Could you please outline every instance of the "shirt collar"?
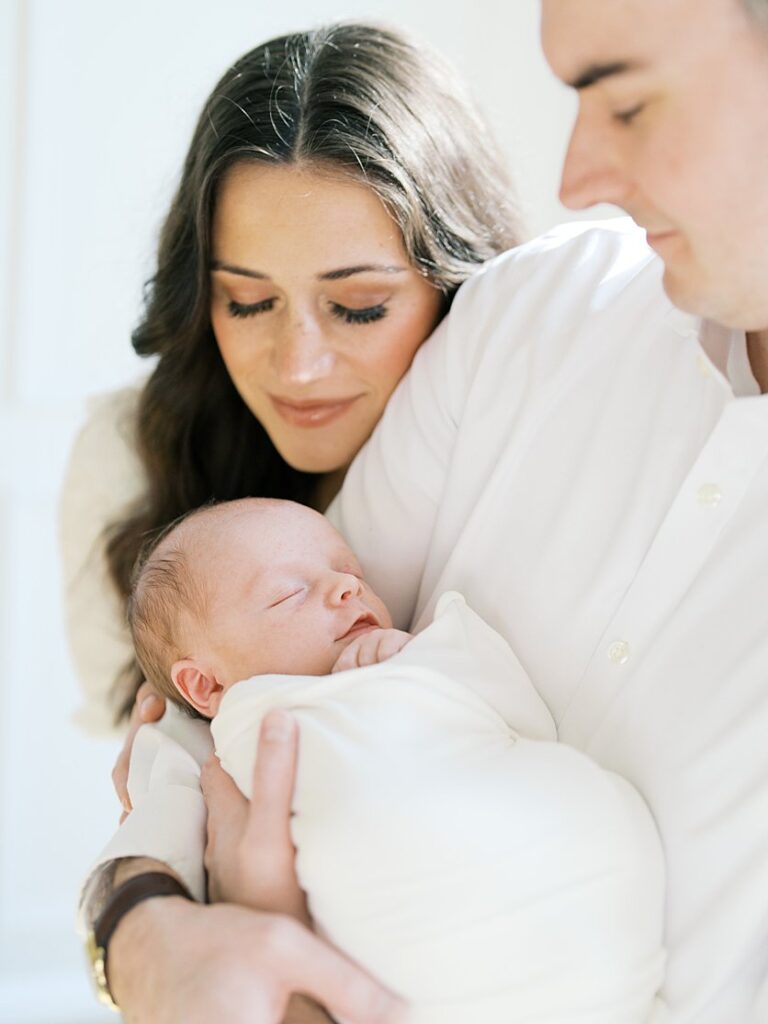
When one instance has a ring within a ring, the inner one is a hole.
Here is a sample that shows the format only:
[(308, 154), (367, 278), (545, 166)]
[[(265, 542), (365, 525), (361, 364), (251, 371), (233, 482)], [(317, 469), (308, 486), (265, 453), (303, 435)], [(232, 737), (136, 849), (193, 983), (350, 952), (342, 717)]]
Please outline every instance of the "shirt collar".
[(713, 368), (729, 386), (736, 398), (757, 396), (761, 394), (759, 385), (753, 373), (749, 359), (746, 335), (743, 330), (728, 328), (716, 323), (673, 309), (670, 314), (675, 329), (681, 336), (696, 340), (706, 358)]
[(746, 334), (743, 330), (727, 328), (710, 321), (699, 321), (699, 343), (706, 354), (729, 384), (736, 398), (759, 396), (761, 392), (759, 385), (753, 373), (749, 359)]

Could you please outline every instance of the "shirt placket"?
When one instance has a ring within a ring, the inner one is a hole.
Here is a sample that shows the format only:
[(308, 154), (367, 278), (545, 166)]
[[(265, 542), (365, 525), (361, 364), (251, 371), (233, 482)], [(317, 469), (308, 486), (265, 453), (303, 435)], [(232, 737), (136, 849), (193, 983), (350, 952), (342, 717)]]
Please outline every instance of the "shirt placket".
[(635, 667), (662, 627), (668, 626), (695, 577), (699, 574), (725, 526), (736, 513), (762, 464), (768, 457), (768, 396), (731, 400), (725, 407), (711, 435), (686, 477), (656, 535), (632, 583), (602, 635), (571, 702), (559, 725), (560, 737), (584, 750), (608, 709), (629, 692), (636, 677)]

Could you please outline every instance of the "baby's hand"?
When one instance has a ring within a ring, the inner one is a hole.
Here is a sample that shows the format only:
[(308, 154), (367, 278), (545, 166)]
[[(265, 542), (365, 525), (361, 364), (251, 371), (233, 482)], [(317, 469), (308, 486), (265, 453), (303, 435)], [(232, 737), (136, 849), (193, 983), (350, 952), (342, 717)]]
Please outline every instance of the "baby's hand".
[(351, 642), (343, 651), (332, 668), (332, 672), (337, 672), (379, 663), (388, 659), (400, 651), (411, 638), (411, 634), (395, 629), (374, 629), (360, 635)]

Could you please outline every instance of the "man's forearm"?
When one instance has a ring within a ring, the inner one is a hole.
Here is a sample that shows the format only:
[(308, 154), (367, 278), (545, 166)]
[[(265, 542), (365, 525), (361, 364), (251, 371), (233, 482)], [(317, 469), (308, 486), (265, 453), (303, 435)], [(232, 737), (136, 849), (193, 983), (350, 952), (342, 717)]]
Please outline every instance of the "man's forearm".
[(150, 858), (132, 857), (110, 861), (96, 870), (89, 880), (82, 897), (81, 906), (81, 914), (87, 927), (92, 927), (102, 911), (113, 891), (132, 877), (149, 872), (159, 872), (167, 874), (181, 881), (178, 876), (167, 864)]
[[(132, 1014), (136, 985), (149, 992), (161, 992), (169, 983), (164, 971), (167, 956), (174, 956), (179, 937), (185, 931), (185, 918), (201, 908), (183, 897), (171, 896), (147, 899), (125, 914), (115, 929), (110, 944), (108, 980), (113, 997), (123, 1012), (126, 1024), (134, 1020)], [(128, 874), (129, 869), (127, 865), (121, 881), (126, 881), (135, 874), (150, 870), (163, 870), (165, 866), (148, 859), (137, 858), (135, 867), (140, 870)], [(136, 1020), (145, 1024), (143, 1016), (139, 1015)], [(138, 1005), (145, 1005), (146, 1001), (142, 999)]]
[[(152, 982), (145, 973), (153, 969), (152, 962), (142, 955), (150, 932), (155, 932), (156, 938), (166, 925), (172, 925), (177, 913), (184, 914), (186, 900), (165, 897), (161, 899), (145, 901), (126, 914), (116, 929), (110, 944), (109, 973), (110, 988), (118, 1005), (128, 1007), (130, 1003), (126, 995), (133, 973), (139, 970), (151, 986)], [(84, 899), (82, 911), (85, 919), (91, 925), (98, 917), (112, 892), (132, 877), (149, 872), (161, 872), (178, 877), (166, 864), (149, 858), (125, 858), (108, 863), (95, 873)], [(288, 1005), (283, 1024), (329, 1024), (333, 1020), (317, 1003), (305, 996), (293, 995)], [(125, 1019), (130, 1024), (131, 1017), (129, 1009)]]

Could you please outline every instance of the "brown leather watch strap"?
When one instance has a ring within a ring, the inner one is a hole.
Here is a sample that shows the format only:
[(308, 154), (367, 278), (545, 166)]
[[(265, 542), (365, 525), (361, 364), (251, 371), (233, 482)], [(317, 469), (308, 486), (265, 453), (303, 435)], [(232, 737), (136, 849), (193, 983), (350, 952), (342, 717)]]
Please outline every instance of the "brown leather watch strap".
[(107, 965), (108, 943), (120, 920), (139, 903), (147, 899), (162, 896), (180, 896), (189, 900), (193, 899), (187, 888), (175, 878), (163, 872), (147, 872), (133, 877), (122, 884), (112, 893), (93, 928), (94, 944), (102, 950), (104, 978), (108, 988)]

